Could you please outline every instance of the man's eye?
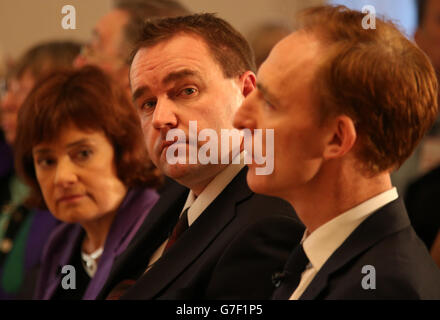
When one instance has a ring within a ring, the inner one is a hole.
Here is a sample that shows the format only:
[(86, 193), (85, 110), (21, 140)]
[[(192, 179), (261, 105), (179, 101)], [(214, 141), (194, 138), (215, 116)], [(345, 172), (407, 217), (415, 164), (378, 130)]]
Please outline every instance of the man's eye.
[(195, 88), (189, 87), (190, 88), (185, 88), (181, 91), (181, 95), (187, 96), (191, 96), (196, 94), (199, 91)]
[(157, 103), (157, 101), (153, 100), (149, 101), (147, 101), (143, 103), (140, 109), (145, 112), (151, 112), (155, 107)]
[(270, 102), (265, 99), (264, 98), (263, 102), (266, 108), (273, 109), (274, 109), (274, 107)]

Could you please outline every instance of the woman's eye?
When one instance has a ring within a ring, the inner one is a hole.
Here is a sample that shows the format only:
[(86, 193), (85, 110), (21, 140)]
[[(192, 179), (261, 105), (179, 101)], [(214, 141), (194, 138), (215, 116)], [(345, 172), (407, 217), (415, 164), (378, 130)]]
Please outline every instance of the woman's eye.
[(87, 149), (83, 150), (82, 150), (77, 153), (76, 158), (79, 160), (85, 160), (90, 159), (88, 158), (92, 155), (92, 151)]
[(38, 166), (44, 168), (48, 168), (54, 165), (55, 164), (55, 160), (50, 158), (39, 158), (41, 159), (37, 159), (37, 161), (36, 161)]

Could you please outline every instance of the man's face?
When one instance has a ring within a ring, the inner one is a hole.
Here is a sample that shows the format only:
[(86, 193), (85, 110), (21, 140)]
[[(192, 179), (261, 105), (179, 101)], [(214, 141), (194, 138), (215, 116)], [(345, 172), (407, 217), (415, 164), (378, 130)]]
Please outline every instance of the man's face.
[(121, 75), (121, 69), (126, 68), (124, 60), (120, 53), (121, 46), (124, 38), (124, 28), (128, 21), (129, 17), (128, 13), (126, 11), (115, 9), (100, 19), (93, 30), (92, 38), (79, 57), (75, 60), (75, 65), (79, 67), (89, 64), (95, 65), (102, 69), (117, 80)]
[(432, 62), (437, 72), (440, 72), (440, 1), (436, 0), (431, 0), (427, 2), (425, 10), (425, 15), (423, 23), (416, 32), (415, 39), (420, 48), (428, 55)]
[[(235, 115), (234, 124), (238, 129), (274, 129), (274, 172), (270, 175), (256, 175), (256, 164), (250, 164), (247, 179), (251, 189), (256, 192), (282, 197), (290, 193), (297, 188), (305, 185), (315, 177), (322, 163), (322, 155), (324, 144), (325, 131), (320, 125), (320, 119), (317, 107), (313, 100), (312, 88), (313, 84), (312, 78), (318, 64), (321, 47), (315, 38), (307, 34), (298, 32), (289, 36), (277, 44), (261, 67), (258, 74), (257, 87), (246, 99)], [(263, 151), (267, 147), (263, 143)], [(263, 137), (263, 142), (267, 140)]]
[(230, 79), (225, 78), (219, 65), (212, 57), (205, 42), (196, 36), (182, 34), (148, 48), (144, 48), (138, 51), (132, 64), (130, 77), (134, 103), (139, 113), (150, 157), (157, 167), (166, 175), (191, 188), (211, 179), (222, 169), (222, 165), (208, 164), (182, 164), (169, 164), (166, 155), (167, 148), (166, 137), (168, 131), (175, 128), (183, 130), (186, 136), (186, 151), (196, 147), (197, 153), (204, 142), (198, 142), (196, 146), (190, 146), (188, 142), (189, 126), (189, 121), (197, 121), (197, 134), (203, 129), (212, 129), (216, 132), (220, 142), (220, 129), (233, 129), (232, 123), (233, 115), (244, 99), (242, 88), (242, 78)]
[(28, 95), (34, 86), (35, 82), (34, 78), (29, 72), (25, 72), (19, 79), (13, 78), (8, 81), (8, 87), (6, 92), (2, 99), (1, 104), (1, 111), (2, 115), (1, 119), (2, 123), (1, 123), (5, 136), (6, 140), (8, 144), (12, 145), (15, 139), (16, 133), (18, 111)]

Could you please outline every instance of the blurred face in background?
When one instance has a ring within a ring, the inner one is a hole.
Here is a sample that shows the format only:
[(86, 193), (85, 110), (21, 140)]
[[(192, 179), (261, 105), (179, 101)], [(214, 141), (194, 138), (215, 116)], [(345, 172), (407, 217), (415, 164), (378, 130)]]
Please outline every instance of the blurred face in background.
[(440, 1), (436, 0), (427, 0), (426, 6), (424, 14), (424, 18), (417, 30), (414, 37), (416, 42), (421, 49), (427, 54), (436, 70), (438, 74), (440, 71)]
[(54, 141), (41, 143), (33, 147), (33, 159), (37, 179), (47, 206), (54, 216), (59, 220), (70, 223), (83, 223), (107, 218), (115, 213), (125, 196), (127, 189), (118, 177), (114, 157), (114, 151), (113, 147), (103, 132), (99, 131), (83, 131), (70, 124), (62, 131)]
[(35, 80), (30, 72), (26, 72), (19, 78), (12, 78), (8, 80), (7, 89), (0, 103), (2, 116), (1, 121), (2, 128), (5, 134), (5, 137), (8, 144), (13, 145), (16, 133), (17, 119), (18, 111), (35, 84)]
[(124, 57), (121, 56), (121, 47), (124, 37), (124, 28), (127, 23), (130, 15), (124, 10), (115, 9), (110, 12), (99, 20), (93, 31), (92, 38), (88, 44), (84, 47), (82, 52), (75, 61), (75, 66), (80, 67), (91, 64), (100, 68), (112, 77), (118, 82), (123, 82), (124, 85), (128, 86), (128, 66), (126, 65)]

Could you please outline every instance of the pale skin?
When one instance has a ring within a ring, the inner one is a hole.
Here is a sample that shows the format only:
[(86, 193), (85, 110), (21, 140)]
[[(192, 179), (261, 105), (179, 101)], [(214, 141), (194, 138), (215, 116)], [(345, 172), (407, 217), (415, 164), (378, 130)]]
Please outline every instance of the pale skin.
[[(131, 66), (130, 78), (134, 104), (139, 114), (149, 154), (154, 164), (166, 175), (191, 189), (197, 197), (206, 187), (226, 166), (221, 164), (211, 164), (205, 165), (199, 164), (169, 164), (166, 159), (166, 134), (171, 129), (177, 128), (183, 130), (188, 138), (189, 126), (189, 121), (197, 121), (197, 128), (198, 132), (205, 128), (215, 129), (219, 138), (221, 129), (233, 129), (232, 123), (233, 115), (247, 95), (254, 89), (255, 81), (255, 75), (249, 71), (245, 72), (240, 76), (232, 78), (225, 78), (221, 67), (212, 57), (207, 46), (201, 38), (191, 35), (181, 34), (149, 48), (143, 48), (138, 51)], [(197, 150), (205, 143), (200, 141), (196, 146)], [(187, 138), (187, 149), (193, 147), (188, 144)]]
[(270, 176), (259, 176), (255, 174), (255, 164), (250, 164), (247, 179), (250, 187), (254, 192), (280, 197), (290, 202), (310, 233), (329, 221), (351, 208), (383, 192), (392, 188), (389, 172), (383, 172), (371, 177), (366, 171), (360, 169), (359, 162), (355, 154), (357, 135), (353, 120), (344, 114), (333, 116), (322, 123), (318, 107), (314, 101), (312, 90), (314, 72), (319, 65), (321, 54), (325, 49), (314, 35), (303, 32), (295, 32), (277, 44), (266, 61), (262, 65), (258, 74), (257, 89), (248, 97), (235, 115), (234, 124), (237, 129), (250, 128), (274, 129), (275, 140), (274, 171)]

